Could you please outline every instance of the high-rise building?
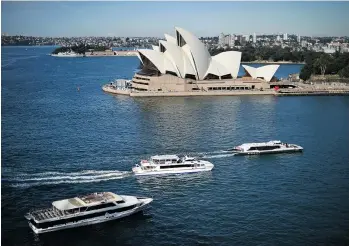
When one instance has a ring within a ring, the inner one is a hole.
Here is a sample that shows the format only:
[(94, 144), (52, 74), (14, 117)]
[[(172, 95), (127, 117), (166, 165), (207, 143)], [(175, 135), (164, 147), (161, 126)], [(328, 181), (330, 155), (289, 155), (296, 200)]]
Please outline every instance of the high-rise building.
[(233, 47), (235, 44), (235, 35), (231, 35), (231, 34), (226, 35), (223, 33), (221, 33), (219, 37), (219, 45), (224, 46), (228, 46)]
[(221, 33), (219, 37), (219, 45), (223, 45), (222, 46), (224, 45), (224, 41), (225, 37), (224, 33)]
[(280, 36), (278, 34), (276, 40), (279, 41), (280, 41)]
[(297, 42), (300, 43), (301, 42), (301, 38), (299, 34), (297, 37)]
[(254, 33), (253, 36), (253, 43), (256, 43), (256, 33)]
[(288, 39), (287, 34), (288, 33), (284, 33), (283, 36), (283, 40), (286, 41)]
[(235, 35), (230, 35), (230, 40), (229, 45), (230, 47), (234, 47), (235, 43)]

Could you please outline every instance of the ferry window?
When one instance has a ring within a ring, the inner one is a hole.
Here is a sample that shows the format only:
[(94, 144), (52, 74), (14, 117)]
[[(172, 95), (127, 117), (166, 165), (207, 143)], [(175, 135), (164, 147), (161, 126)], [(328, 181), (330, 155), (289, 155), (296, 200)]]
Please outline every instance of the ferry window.
[(113, 203), (104, 203), (106, 204), (101, 204), (90, 207), (89, 210), (94, 210), (106, 208), (115, 206), (115, 204)]
[(166, 166), (161, 166), (160, 169), (176, 168), (191, 167), (195, 166), (191, 164), (184, 164), (180, 165), (176, 165)]
[(123, 200), (119, 201), (117, 201), (117, 204), (121, 204), (126, 202)]
[(177, 160), (176, 159), (172, 159), (172, 163), (177, 163)]
[(113, 211), (117, 212), (121, 212), (129, 210), (134, 208), (138, 205), (131, 205), (133, 206), (123, 207), (112, 211), (115, 212)]
[(259, 146), (257, 147), (252, 147), (248, 150), (271, 150), (276, 149), (281, 147), (279, 146)]
[(165, 160), (160, 160), (160, 164), (165, 164)]

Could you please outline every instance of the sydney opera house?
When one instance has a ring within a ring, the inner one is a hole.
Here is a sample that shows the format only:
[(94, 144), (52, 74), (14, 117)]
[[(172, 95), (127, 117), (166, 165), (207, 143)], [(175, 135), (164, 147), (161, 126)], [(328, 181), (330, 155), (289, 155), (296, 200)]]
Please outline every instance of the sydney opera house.
[(165, 40), (160, 40), (158, 46), (153, 46), (153, 49), (139, 49), (137, 54), (142, 64), (142, 69), (133, 76), (132, 81), (132, 90), (135, 92), (182, 92), (205, 91), (249, 90), (270, 89), (269, 83), (275, 79), (274, 74), (280, 65), (268, 65), (257, 68), (245, 65), (242, 65), (245, 73), (243, 76), (238, 76), (241, 59), (241, 52), (235, 51), (231, 51), (223, 52), (212, 57), (203, 43), (195, 36), (191, 33), (181, 28), (175, 27), (175, 37), (165, 34)]

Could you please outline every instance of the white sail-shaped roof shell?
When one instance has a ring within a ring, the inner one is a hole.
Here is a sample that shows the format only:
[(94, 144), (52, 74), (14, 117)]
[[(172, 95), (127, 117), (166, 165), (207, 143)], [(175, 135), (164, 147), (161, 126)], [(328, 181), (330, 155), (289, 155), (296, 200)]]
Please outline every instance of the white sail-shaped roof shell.
[(270, 82), (270, 81), (279, 67), (281, 65), (268, 65), (256, 68), (257, 67), (246, 66), (248, 65), (242, 65), (245, 70), (251, 77), (255, 79), (258, 78), (262, 78), (268, 82)]
[(199, 81), (200, 80), (204, 79), (204, 77), (209, 66), (211, 61), (211, 57), (207, 49), (201, 41), (195, 36), (189, 32), (181, 28), (177, 27), (176, 28), (177, 34), (181, 35), (184, 40), (186, 44), (182, 47), (186, 52), (187, 56), (189, 57), (193, 64), (198, 76)]
[(152, 45), (153, 50), (158, 51), (160, 51), (159, 46)]
[[(146, 49), (139, 49), (138, 52), (145, 56), (148, 59), (153, 63), (160, 72), (164, 74), (165, 72), (164, 61), (164, 57), (163, 53), (154, 50)], [(144, 65), (144, 62), (143, 63)]]
[(240, 66), (241, 56), (241, 52), (235, 51), (229, 51), (227, 52), (223, 52), (219, 54), (212, 57), (212, 59), (218, 62), (226, 67), (233, 78), (237, 78)]
[(176, 38), (171, 36), (172, 35), (166, 34), (164, 34), (165, 38), (166, 38), (167, 42), (177, 45), (177, 43)]
[(208, 74), (212, 74), (220, 77), (227, 74), (230, 74), (230, 71), (223, 65), (217, 61), (216, 60), (212, 60), (208, 69), (205, 75), (205, 78)]
[(245, 65), (242, 65), (246, 72), (253, 78), (257, 78), (257, 68)]
[(153, 50), (145, 49), (141, 49), (137, 51), (139, 52), (152, 62), (163, 75), (164, 73), (165, 75), (166, 71), (170, 71), (176, 73), (177, 75), (177, 71), (170, 60), (167, 59), (163, 53)]
[(270, 81), (279, 67), (281, 65), (267, 65), (265, 66), (259, 67), (257, 70), (257, 77), (264, 77), (264, 78), (267, 82), (271, 82)]
[(172, 43), (161, 40), (159, 42), (166, 48), (166, 52), (165, 50), (164, 54), (172, 63), (175, 68), (176, 68), (178, 76), (183, 78), (184, 76), (184, 61), (182, 56), (183, 56), (181, 48)]

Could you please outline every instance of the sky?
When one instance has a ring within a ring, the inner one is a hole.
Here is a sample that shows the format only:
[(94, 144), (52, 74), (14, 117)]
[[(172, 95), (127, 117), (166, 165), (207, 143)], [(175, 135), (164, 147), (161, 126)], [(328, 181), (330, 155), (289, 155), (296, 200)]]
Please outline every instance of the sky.
[(205, 2), (76, 2), (31, 2), (1, 1), (1, 32), (11, 35), (26, 35), (51, 37), (92, 36), (146, 37), (163, 37), (164, 33), (174, 34), (174, 26), (185, 28), (199, 37), (218, 36), (221, 32), (235, 34), (270, 34), (285, 33), (298, 34), (302, 36), (349, 36), (349, 2)]

